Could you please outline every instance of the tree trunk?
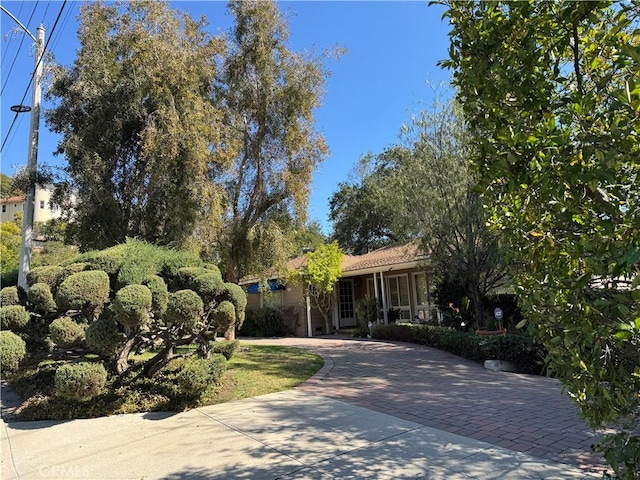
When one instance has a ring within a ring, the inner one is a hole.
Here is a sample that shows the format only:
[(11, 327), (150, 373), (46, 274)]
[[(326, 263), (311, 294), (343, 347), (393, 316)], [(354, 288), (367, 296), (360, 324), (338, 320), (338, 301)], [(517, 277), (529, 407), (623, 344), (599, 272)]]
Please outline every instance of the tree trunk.
[(169, 362), (173, 357), (173, 344), (166, 347), (152, 358), (146, 362), (144, 369), (144, 374), (147, 378), (151, 378), (160, 370), (169, 363)]
[(129, 355), (132, 349), (136, 342), (136, 338), (131, 336), (126, 342), (118, 354), (114, 362), (116, 372), (120, 375), (126, 371), (129, 367), (128, 360)]
[(235, 326), (236, 328), (235, 322), (225, 333), (224, 337), (226, 341), (231, 341), (235, 340)]

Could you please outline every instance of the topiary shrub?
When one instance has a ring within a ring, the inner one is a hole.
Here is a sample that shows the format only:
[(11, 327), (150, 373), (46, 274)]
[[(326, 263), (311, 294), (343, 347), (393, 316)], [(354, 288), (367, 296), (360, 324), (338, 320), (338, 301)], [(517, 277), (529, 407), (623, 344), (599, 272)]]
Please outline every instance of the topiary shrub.
[(69, 317), (62, 317), (54, 320), (49, 326), (49, 330), (52, 341), (58, 346), (62, 348), (69, 348), (78, 344), (84, 340), (85, 336), (85, 332), (84, 328)]
[(181, 369), (176, 377), (176, 382), (183, 394), (192, 397), (200, 397), (212, 384), (219, 385), (226, 368), (226, 361), (224, 356), (216, 354), (207, 359), (203, 359), (198, 357), (190, 357), (186, 359)]
[(125, 335), (119, 331), (117, 320), (110, 315), (105, 313), (99, 318), (88, 326), (85, 332), (85, 341), (88, 347), (93, 351), (102, 355), (109, 356), (115, 355), (125, 342)]
[(239, 329), (242, 326), (245, 319), (245, 314), (247, 302), (246, 292), (237, 284), (226, 282), (225, 285), (226, 292), (223, 296), (225, 299), (230, 301), (236, 308), (236, 325)]
[(18, 331), (22, 330), (29, 322), (30, 316), (26, 309), (21, 305), (10, 305), (6, 306), (0, 307), (0, 325), (2, 329)]
[(225, 290), (225, 285), (219, 272), (216, 273), (212, 271), (201, 275), (200, 275), (191, 281), (190, 288), (198, 294), (206, 304), (212, 304), (218, 296), (222, 294)]
[(68, 277), (65, 281), (60, 284), (56, 297), (56, 302), (60, 311), (77, 310), (82, 310), (90, 318), (94, 318), (102, 309), (109, 296), (110, 291), (109, 276), (103, 271), (82, 271)]
[(167, 286), (162, 277), (156, 275), (152, 275), (145, 278), (142, 284), (148, 287), (152, 295), (152, 311), (155, 317), (159, 319), (163, 317), (167, 308), (169, 295)]
[(17, 370), (20, 364), (26, 356), (26, 343), (17, 335), (10, 331), (0, 331), (0, 363), (3, 370)]
[(27, 275), (27, 283), (31, 286), (37, 283), (45, 283), (50, 287), (52, 291), (59, 285), (63, 271), (63, 267), (56, 265), (49, 266), (34, 267)]
[(233, 326), (236, 320), (235, 307), (230, 301), (223, 301), (214, 308), (210, 314), (210, 324), (215, 333), (225, 332), (232, 326)]
[(46, 314), (56, 310), (57, 306), (54, 299), (49, 285), (45, 283), (37, 283), (32, 285), (27, 293), (27, 300), (34, 312), (41, 314)]
[(64, 266), (61, 275), (61, 282), (65, 280), (70, 276), (77, 273), (91, 269), (91, 265), (86, 262), (77, 262)]
[(182, 251), (176, 251), (168, 250), (160, 271), (160, 275), (168, 281), (166, 282), (172, 284), (177, 279), (179, 270), (186, 267), (202, 267), (203, 263), (197, 256), (190, 252)]
[(226, 360), (230, 360), (237, 349), (240, 343), (236, 340), (231, 341), (219, 341), (211, 342), (211, 348), (210, 352), (214, 354), (220, 354), (224, 356)]
[(92, 270), (98, 270), (106, 272), (109, 275), (116, 276), (124, 261), (125, 255), (125, 245), (121, 244), (101, 251), (94, 251), (85, 253), (76, 258), (76, 263), (88, 263), (91, 267)]
[(173, 281), (175, 289), (190, 289), (193, 281), (199, 276), (208, 273), (212, 273), (203, 267), (199, 266), (197, 267), (183, 267), (177, 270), (176, 274)]
[(202, 320), (203, 312), (203, 302), (196, 292), (189, 290), (180, 290), (170, 295), (167, 310), (165, 316), (165, 320), (169, 323), (174, 325), (181, 326), (187, 329), (193, 329)]
[(5, 287), (0, 290), (0, 306), (19, 305), (21, 304), (17, 286), (8, 286), (10, 287)]
[(107, 373), (103, 365), (99, 363), (80, 362), (82, 363), (76, 363), (64, 364), (57, 369), (55, 374), (54, 381), (55, 386), (54, 391), (56, 395), (68, 400), (81, 401), (89, 400), (102, 392), (106, 384), (107, 377)]
[(128, 285), (117, 291), (112, 306), (112, 310), (117, 320), (126, 327), (133, 328), (141, 328), (149, 322), (152, 303), (152, 295), (150, 289), (143, 285)]

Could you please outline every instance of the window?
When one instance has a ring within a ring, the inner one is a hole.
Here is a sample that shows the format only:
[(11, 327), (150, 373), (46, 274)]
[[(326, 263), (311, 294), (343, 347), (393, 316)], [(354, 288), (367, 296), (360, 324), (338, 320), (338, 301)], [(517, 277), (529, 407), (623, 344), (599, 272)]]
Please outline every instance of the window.
[(39, 205), (40, 205), (40, 209), (44, 209), (45, 207), (45, 202), (44, 200), (40, 200)]
[(5, 213), (6, 211), (6, 205), (2, 205), (2, 212)]
[(400, 320), (411, 320), (411, 309), (409, 289), (408, 278), (408, 274), (395, 276), (385, 277), (387, 290), (387, 308), (395, 310), (400, 310)]
[(414, 280), (416, 311), (417, 321), (422, 323), (431, 320), (434, 314), (432, 311), (435, 307), (429, 291), (429, 280), (427, 274), (424, 272), (413, 273)]

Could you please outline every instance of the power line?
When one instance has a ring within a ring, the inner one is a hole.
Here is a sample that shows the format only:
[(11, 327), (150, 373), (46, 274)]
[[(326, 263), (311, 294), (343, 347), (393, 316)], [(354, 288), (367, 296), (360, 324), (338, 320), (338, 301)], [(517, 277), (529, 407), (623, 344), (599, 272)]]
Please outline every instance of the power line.
[[(31, 86), (35, 78), (37, 68), (43, 60), (47, 51), (48, 46), (52, 38), (53, 38), (56, 27), (65, 7), (67, 0), (64, 1), (57, 16), (49, 36), (45, 44), (42, 55), (38, 60), (38, 63), (31, 77), (21, 101), (20, 104), (23, 104), (25, 100)], [(20, 113), (16, 113), (3, 142), (0, 148), (0, 152), (2, 152), (13, 127), (15, 124), (17, 117)]]
[[(23, 34), (20, 41), (20, 44), (15, 54), (10, 68), (5, 81), (5, 85), (1, 88), (0, 94), (1, 96), (6, 87), (12, 71), (16, 61), (18, 57), (24, 41), (24, 34)], [(28, 21), (26, 26), (28, 28), (31, 21), (35, 13), (39, 0), (35, 4)], [(22, 9), (22, 4), (21, 7)]]

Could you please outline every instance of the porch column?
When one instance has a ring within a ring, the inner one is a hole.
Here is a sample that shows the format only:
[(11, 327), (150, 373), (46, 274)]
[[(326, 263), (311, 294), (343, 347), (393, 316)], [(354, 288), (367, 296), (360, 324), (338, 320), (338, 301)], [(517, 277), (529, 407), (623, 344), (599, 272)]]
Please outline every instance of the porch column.
[(340, 329), (339, 322), (339, 308), (338, 303), (339, 299), (338, 290), (339, 286), (336, 282), (336, 289), (335, 287), (332, 294), (333, 296), (333, 308), (332, 312), (334, 327), (335, 325), (336, 332)]
[(310, 304), (310, 300), (308, 292), (307, 291), (306, 298), (306, 312), (308, 331), (308, 337), (312, 337), (313, 336), (312, 327), (311, 308)]
[(377, 275), (376, 272), (373, 272), (374, 286), (374, 293), (376, 304), (376, 323), (380, 322), (379, 321), (379, 307), (378, 309), (379, 301), (379, 297), (380, 299), (379, 292), (377, 279)]
[(386, 291), (384, 283), (383, 273), (381, 270), (380, 274), (382, 294), (383, 308), (383, 322), (386, 326), (388, 323), (388, 313), (387, 308)]

